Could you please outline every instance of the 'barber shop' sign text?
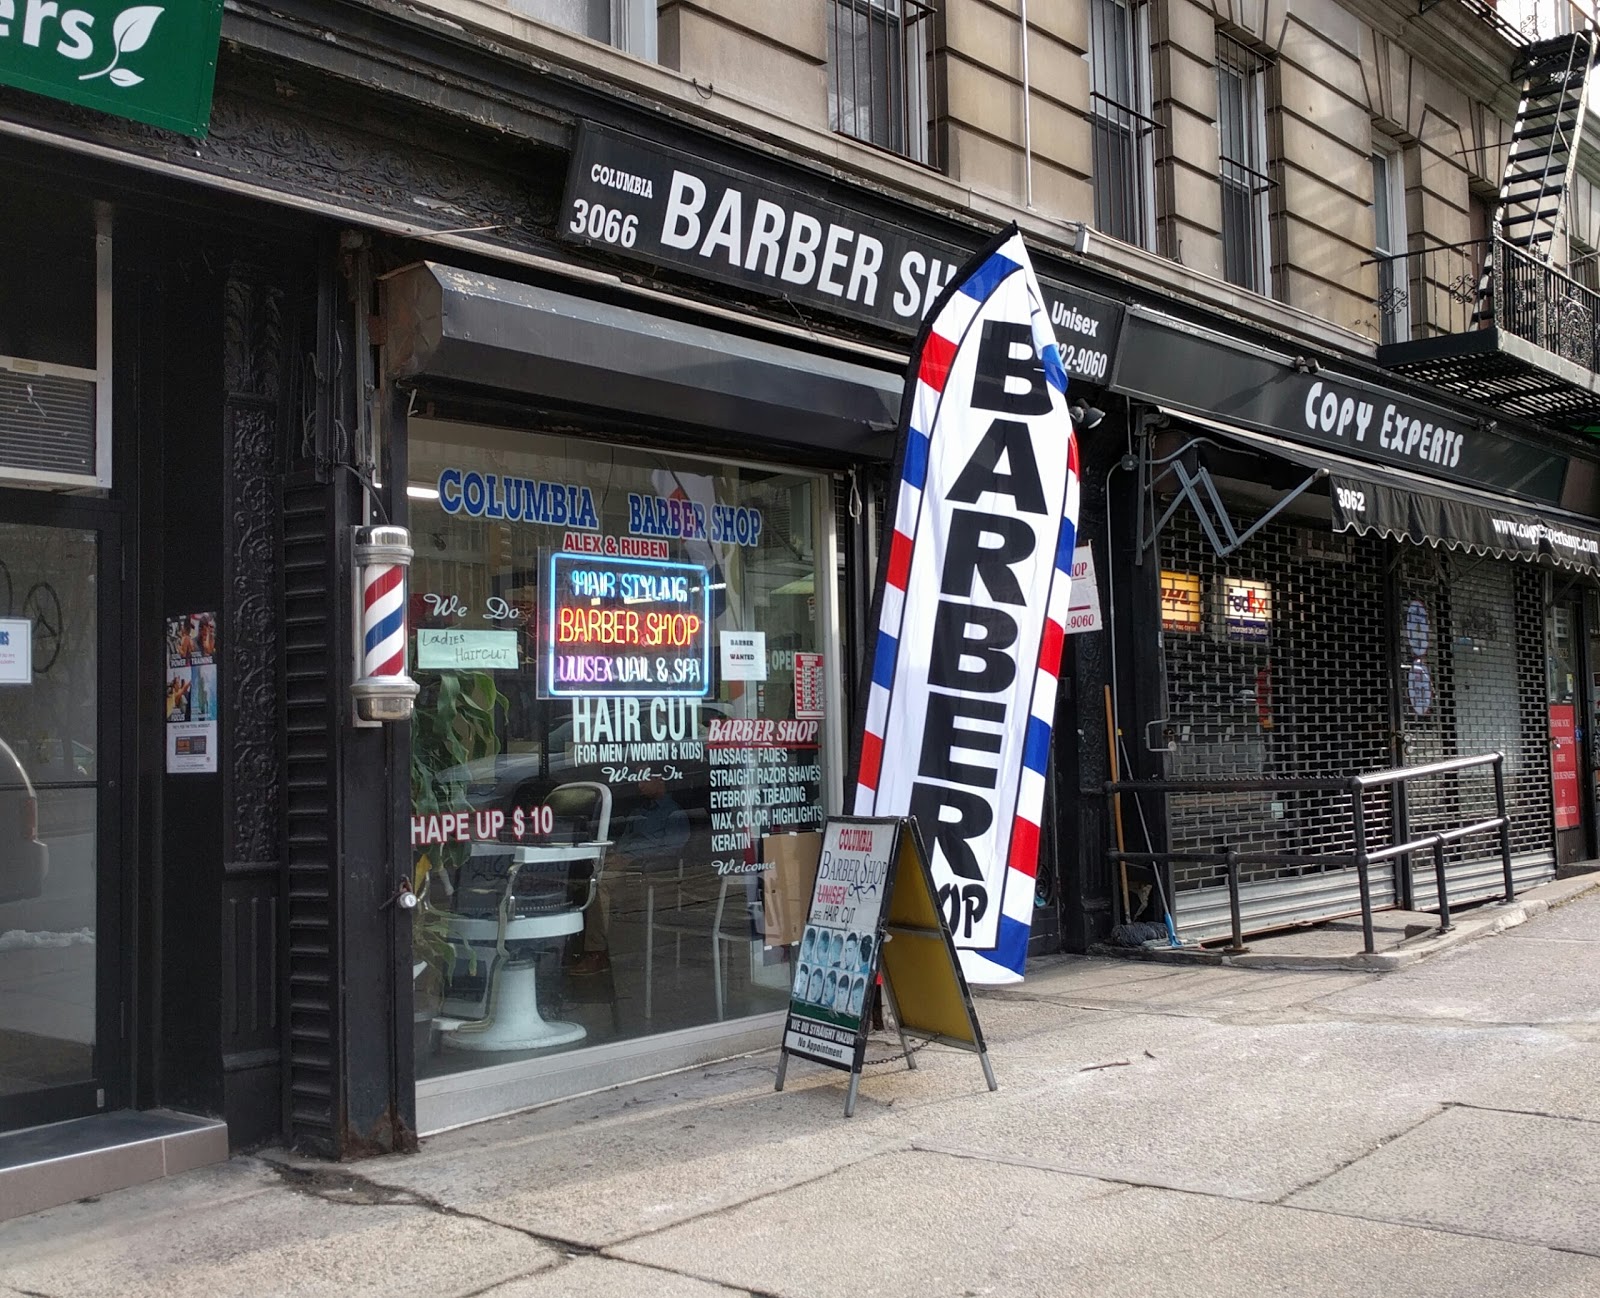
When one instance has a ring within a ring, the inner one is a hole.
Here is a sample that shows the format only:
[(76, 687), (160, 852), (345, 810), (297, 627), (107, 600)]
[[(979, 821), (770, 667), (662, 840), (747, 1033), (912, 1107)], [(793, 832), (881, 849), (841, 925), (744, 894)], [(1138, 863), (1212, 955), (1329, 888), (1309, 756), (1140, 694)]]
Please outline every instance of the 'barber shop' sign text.
[[(656, 265), (673, 265), (699, 275), (789, 300), (805, 309), (838, 314), (912, 334), (971, 250), (918, 237), (904, 228), (750, 175), (625, 134), (585, 124), (575, 140), (560, 228), (563, 238)], [(1107, 382), (1123, 318), (1123, 308), (1110, 300), (1045, 279), (1040, 282), (1068, 376), (1095, 384)]]

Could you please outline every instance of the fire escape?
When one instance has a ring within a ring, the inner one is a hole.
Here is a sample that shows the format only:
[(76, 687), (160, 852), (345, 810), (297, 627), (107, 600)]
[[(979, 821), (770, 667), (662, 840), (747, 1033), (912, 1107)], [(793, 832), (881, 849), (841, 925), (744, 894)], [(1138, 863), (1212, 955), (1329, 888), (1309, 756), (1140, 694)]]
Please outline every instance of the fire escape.
[[(1414, 326), (1412, 338), (1380, 347), (1378, 361), (1392, 370), (1507, 413), (1575, 430), (1600, 428), (1600, 295), (1576, 279), (1564, 227), (1564, 210), (1588, 113), (1588, 88), (1596, 57), (1596, 32), (1584, 30), (1522, 45), (1509, 73), (1521, 86), (1521, 98), (1489, 239), (1410, 252), (1394, 259), (1406, 266), (1398, 299), (1407, 302)], [(1523, 39), (1492, 11), (1475, 6), (1507, 39)]]

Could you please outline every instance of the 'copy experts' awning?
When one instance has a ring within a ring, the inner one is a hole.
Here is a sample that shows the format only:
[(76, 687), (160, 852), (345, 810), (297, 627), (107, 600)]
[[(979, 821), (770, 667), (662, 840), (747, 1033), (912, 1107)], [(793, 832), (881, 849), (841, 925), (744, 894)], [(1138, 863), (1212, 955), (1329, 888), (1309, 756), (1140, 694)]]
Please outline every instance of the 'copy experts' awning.
[(1177, 411), (1168, 411), (1175, 419), (1213, 432), (1238, 445), (1327, 474), (1334, 530), (1376, 534), (1412, 542), (1456, 548), (1475, 553), (1542, 562), (1600, 579), (1600, 531), (1591, 523), (1551, 509), (1536, 514), (1495, 496), (1399, 470), (1361, 464), (1278, 438)]
[(1422, 491), (1368, 477), (1338, 473), (1330, 475), (1333, 528), (1460, 548), (1477, 553), (1545, 562), (1600, 578), (1600, 535), (1557, 516), (1543, 517), (1504, 507), (1490, 497), (1480, 501)]

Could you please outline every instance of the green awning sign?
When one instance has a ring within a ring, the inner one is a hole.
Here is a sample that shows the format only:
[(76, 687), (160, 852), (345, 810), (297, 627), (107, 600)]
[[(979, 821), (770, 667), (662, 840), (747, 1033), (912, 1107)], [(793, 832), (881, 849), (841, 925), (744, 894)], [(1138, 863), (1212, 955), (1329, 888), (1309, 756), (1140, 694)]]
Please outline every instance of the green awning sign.
[(164, 4), (128, 4), (126, 0), (0, 0), (0, 82), (105, 112), (195, 136), (204, 136), (208, 130), (224, 0), (177, 0)]

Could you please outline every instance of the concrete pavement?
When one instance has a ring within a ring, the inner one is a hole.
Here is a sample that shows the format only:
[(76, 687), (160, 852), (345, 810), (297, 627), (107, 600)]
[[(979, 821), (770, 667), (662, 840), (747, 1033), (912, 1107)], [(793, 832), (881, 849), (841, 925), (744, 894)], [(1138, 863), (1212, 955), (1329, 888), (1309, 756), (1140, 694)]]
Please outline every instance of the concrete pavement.
[(1600, 1295), (1600, 894), (1592, 894), (1398, 972), (1202, 967), (1066, 958), (1045, 962), (1020, 989), (980, 994), (978, 1006), (1002, 1089), (991, 1096), (972, 1057), (929, 1048), (914, 1073), (894, 1064), (868, 1070), (855, 1119), (842, 1120), (843, 1075), (795, 1062), (784, 1094), (773, 1094), (774, 1055), (740, 1059), (432, 1138), (419, 1155), (330, 1168), (267, 1154), (0, 1225), (0, 1295), (384, 1295), (453, 1298), (820, 1296), (1129, 1295)]

